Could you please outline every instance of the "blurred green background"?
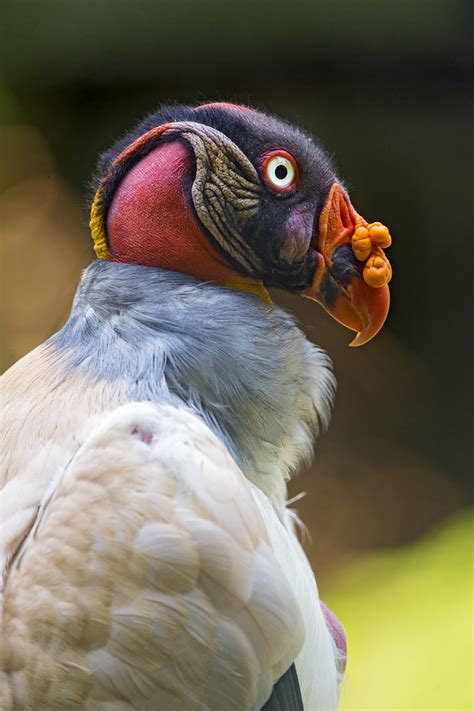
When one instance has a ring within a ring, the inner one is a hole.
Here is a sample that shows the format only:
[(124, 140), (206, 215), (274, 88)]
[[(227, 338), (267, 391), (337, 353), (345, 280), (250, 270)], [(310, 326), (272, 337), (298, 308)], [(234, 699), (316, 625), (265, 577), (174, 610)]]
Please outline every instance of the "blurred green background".
[(88, 181), (98, 154), (143, 115), (164, 102), (197, 102), (222, 99), (243, 102), (280, 114), (316, 133), (334, 156), (357, 208), (367, 219), (387, 223), (395, 240), (389, 254), (394, 267), (393, 304), (387, 326), (374, 342), (361, 349), (347, 349), (350, 334), (302, 299), (278, 293), (274, 298), (297, 314), (310, 338), (328, 350), (334, 361), (339, 388), (332, 426), (320, 442), (314, 466), (293, 483), (291, 494), (306, 490), (308, 495), (296, 504), (311, 534), (307, 547), (324, 598), (341, 615), (349, 636), (348, 678), (341, 703), (346, 709), (472, 709), (472, 497), (470, 304), (472, 289), (472, 68), (469, 3), (456, 0), (356, 0), (240, 1), (84, 0), (75, 3), (58, 0), (2, 0), (0, 30), (0, 228), (2, 232), (2, 363), (3, 369), (51, 334), (67, 317), (80, 271), (93, 258), (87, 226)]

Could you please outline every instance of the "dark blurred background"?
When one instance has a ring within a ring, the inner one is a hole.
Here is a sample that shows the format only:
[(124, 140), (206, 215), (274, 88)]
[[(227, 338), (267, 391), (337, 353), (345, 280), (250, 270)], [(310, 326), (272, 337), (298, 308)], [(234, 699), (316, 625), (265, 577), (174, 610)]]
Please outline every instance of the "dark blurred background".
[[(0, 211), (3, 236), (2, 365), (6, 367), (47, 337), (65, 321), (80, 272), (93, 256), (87, 225), (87, 185), (98, 154), (143, 115), (163, 103), (232, 100), (278, 113), (314, 132), (334, 155), (341, 175), (348, 184), (355, 207), (369, 220), (380, 220), (389, 226), (395, 241), (389, 255), (393, 265), (392, 308), (386, 328), (369, 346), (348, 350), (350, 333), (331, 321), (322, 310), (295, 297), (276, 293), (275, 299), (297, 314), (310, 338), (328, 350), (334, 362), (339, 388), (332, 426), (320, 442), (314, 467), (293, 484), (292, 495), (306, 489), (308, 495), (296, 504), (314, 540), (308, 551), (323, 589), (336, 589), (343, 573), (372, 551), (405, 550), (409, 556), (421, 537), (465, 514), (472, 500), (470, 304), (472, 261), (472, 65), (469, 4), (454, 0), (366, 0), (232, 1), (92, 0), (70, 3), (59, 0), (3, 0), (0, 44), (1, 180)], [(385, 708), (383, 700), (350, 701), (347, 708)], [(429, 708), (414, 700), (392, 702), (391, 708)], [(472, 540), (463, 536), (467, 552), (472, 554)], [(472, 609), (464, 624), (472, 628)]]

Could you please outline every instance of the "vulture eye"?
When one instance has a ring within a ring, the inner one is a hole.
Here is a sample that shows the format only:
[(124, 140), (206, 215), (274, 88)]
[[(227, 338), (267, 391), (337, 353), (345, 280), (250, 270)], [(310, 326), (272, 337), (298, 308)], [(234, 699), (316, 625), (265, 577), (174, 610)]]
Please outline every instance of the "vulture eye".
[(264, 179), (269, 187), (276, 191), (286, 191), (292, 189), (296, 186), (299, 172), (297, 163), (294, 157), (289, 153), (283, 150), (277, 150), (269, 153), (264, 156), (262, 167)]

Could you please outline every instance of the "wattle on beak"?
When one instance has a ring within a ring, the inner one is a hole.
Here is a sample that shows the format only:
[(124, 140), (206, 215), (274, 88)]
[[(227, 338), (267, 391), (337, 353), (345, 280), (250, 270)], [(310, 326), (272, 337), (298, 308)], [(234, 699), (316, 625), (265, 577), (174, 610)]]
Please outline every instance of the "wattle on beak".
[(302, 295), (320, 303), (336, 321), (358, 333), (349, 345), (354, 346), (363, 345), (373, 338), (383, 326), (388, 313), (390, 302), (389, 282), (392, 274), (390, 264), (382, 249), (391, 245), (391, 238), (387, 228), (379, 222), (369, 224), (354, 209), (341, 184), (333, 183), (319, 218), (319, 239), (315, 245), (316, 267), (312, 284)]

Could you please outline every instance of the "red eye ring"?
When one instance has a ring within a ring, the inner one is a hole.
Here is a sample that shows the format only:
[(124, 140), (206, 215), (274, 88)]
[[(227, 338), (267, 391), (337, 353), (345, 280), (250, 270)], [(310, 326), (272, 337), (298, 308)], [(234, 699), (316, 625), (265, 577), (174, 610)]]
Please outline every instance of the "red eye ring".
[(264, 154), (261, 166), (264, 179), (267, 185), (274, 191), (282, 193), (294, 190), (299, 180), (299, 166), (294, 156), (284, 149), (276, 149)]

